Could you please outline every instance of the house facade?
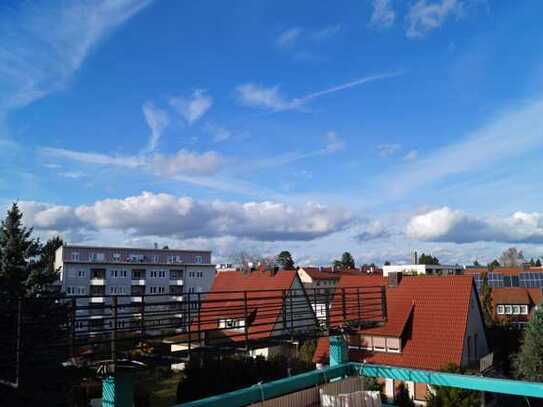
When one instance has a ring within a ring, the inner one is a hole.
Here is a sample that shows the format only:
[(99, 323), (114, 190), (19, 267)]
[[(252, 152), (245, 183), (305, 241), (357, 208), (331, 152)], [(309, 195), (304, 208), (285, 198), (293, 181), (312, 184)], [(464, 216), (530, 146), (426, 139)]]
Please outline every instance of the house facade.
[[(344, 276), (336, 287), (362, 287), (368, 285), (380, 284), (386, 287), (387, 319), (383, 325), (353, 331), (347, 338), (350, 360), (355, 361), (418, 369), (441, 370), (449, 364), (465, 367), (478, 366), (480, 359), (489, 352), (478, 296), (471, 277), (465, 276), (432, 277), (426, 276), (399, 276), (395, 284), (390, 284), (389, 278)], [(404, 384), (407, 388), (412, 399), (418, 405), (424, 405), (429, 388), (423, 384), (407, 381)], [(318, 367), (328, 364), (328, 338), (321, 338), (318, 342), (314, 360)], [(383, 379), (384, 394), (392, 403), (399, 383), (390, 379)]]

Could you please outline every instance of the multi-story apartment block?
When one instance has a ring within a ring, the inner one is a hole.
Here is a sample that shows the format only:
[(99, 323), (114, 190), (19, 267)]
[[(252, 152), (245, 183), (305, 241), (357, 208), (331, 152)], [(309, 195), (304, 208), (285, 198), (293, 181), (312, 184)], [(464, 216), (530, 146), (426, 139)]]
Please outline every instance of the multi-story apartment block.
[[(142, 305), (151, 309), (153, 303), (163, 303), (155, 309), (175, 308), (180, 312), (170, 314), (178, 319), (187, 318), (187, 314), (196, 303), (187, 304), (188, 299), (195, 300), (199, 293), (209, 291), (216, 272), (211, 260), (211, 251), (131, 248), (64, 245), (55, 252), (55, 268), (59, 270), (61, 289), (69, 296), (77, 296), (77, 307), (89, 305), (89, 309), (80, 312), (90, 314), (90, 321), (78, 323), (78, 329), (92, 333), (94, 328), (107, 328), (111, 320), (108, 316), (111, 311), (112, 296), (118, 296), (118, 304), (132, 307), (136, 312), (142, 309)], [(156, 318), (146, 321), (146, 329), (155, 325), (158, 330), (162, 327), (175, 328), (176, 322)], [(121, 328), (140, 323), (134, 318), (127, 317), (120, 320), (118, 324)]]

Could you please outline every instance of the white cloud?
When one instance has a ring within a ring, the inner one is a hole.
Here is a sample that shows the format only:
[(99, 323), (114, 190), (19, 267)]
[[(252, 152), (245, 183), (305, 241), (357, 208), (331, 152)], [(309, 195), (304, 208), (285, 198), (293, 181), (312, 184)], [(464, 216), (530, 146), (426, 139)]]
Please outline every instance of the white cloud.
[(394, 24), (395, 18), (395, 12), (391, 4), (391, 0), (373, 0), (372, 3), (373, 10), (370, 21), (370, 25), (374, 27), (389, 27)]
[(213, 136), (213, 142), (217, 143), (225, 141), (231, 138), (232, 134), (231, 131), (226, 128), (222, 126), (216, 125), (212, 123), (207, 123), (205, 127), (205, 130)]
[(402, 147), (398, 144), (382, 144), (377, 146), (378, 154), (382, 157), (388, 157), (396, 154), (401, 148)]
[(153, 154), (133, 156), (110, 155), (95, 153), (82, 152), (64, 149), (54, 148), (42, 148), (40, 151), (47, 156), (56, 157), (87, 164), (121, 167), (135, 169), (143, 169), (165, 177), (171, 177), (183, 174), (195, 175), (210, 175), (216, 173), (219, 169), (222, 160), (218, 153), (212, 152), (206, 152), (201, 154), (181, 149), (176, 154)]
[(236, 94), (238, 102), (243, 105), (251, 107), (269, 109), (267, 110), (277, 111), (288, 110), (296, 107), (282, 95), (280, 93), (278, 86), (268, 88), (252, 83), (246, 83), (248, 84), (241, 85), (236, 88)]
[(413, 161), (417, 159), (418, 158), (418, 154), (417, 150), (411, 150), (404, 156), (404, 160), (409, 161)]
[(543, 98), (530, 103), (525, 103), (516, 108), (502, 111), (486, 124), (480, 128), (467, 134), (463, 140), (454, 144), (447, 145), (428, 154), (424, 157), (411, 162), (406, 162), (381, 176), (377, 181), (387, 187), (382, 193), (394, 197), (398, 197), (418, 188), (438, 181), (452, 175), (470, 172), (490, 166), (497, 163), (508, 161), (521, 154), (543, 146)]
[(408, 25), (406, 33), (407, 37), (413, 38), (422, 36), (426, 33), (439, 27), (443, 24), (447, 17), (451, 15), (459, 16), (462, 12), (462, 2), (455, 0), (443, 0), (432, 3), (429, 3), (425, 0), (418, 0), (415, 4), (411, 6), (406, 17)]
[(317, 31), (316, 31), (312, 34), (312, 38), (316, 41), (322, 41), (330, 38), (334, 36), (340, 32), (342, 30), (343, 26), (340, 24), (336, 24), (334, 25), (330, 25), (323, 28)]
[(144, 191), (141, 195), (128, 197), (124, 199), (108, 199), (77, 207), (59, 206), (27, 201), (20, 203), (24, 216), (25, 223), (39, 230), (67, 231), (76, 230), (115, 230), (127, 233), (131, 236), (154, 236), (186, 238), (232, 236), (240, 238), (249, 238), (261, 241), (298, 240), (303, 241), (315, 239), (344, 229), (353, 221), (352, 215), (339, 208), (331, 208), (315, 203), (309, 202), (301, 206), (292, 206), (284, 203), (267, 201), (245, 203), (221, 201), (199, 201), (187, 196), (179, 197), (167, 194), (155, 194)]
[(330, 132), (326, 133), (325, 138), (327, 143), (323, 151), (321, 152), (328, 154), (333, 154), (340, 151), (344, 149), (345, 145), (345, 144), (344, 140), (339, 137), (334, 131), (328, 131)]
[(293, 46), (299, 38), (302, 32), (302, 29), (298, 27), (294, 27), (284, 31), (280, 34), (276, 40), (276, 45), (281, 48), (288, 48)]
[(486, 218), (468, 214), (460, 210), (454, 210), (446, 206), (414, 217), (409, 221), (406, 231), (410, 238), (427, 241), (463, 243), (482, 241), (488, 241), (514, 243), (543, 243), (543, 213), (514, 212), (511, 216), (500, 218)]
[(378, 80), (389, 78), (401, 75), (398, 71), (395, 73), (372, 75), (358, 79), (323, 90), (311, 93), (301, 97), (289, 99), (281, 94), (278, 86), (270, 87), (266, 87), (252, 83), (243, 84), (236, 88), (236, 97), (239, 103), (243, 105), (256, 108), (260, 108), (276, 112), (280, 111), (300, 109), (305, 105), (316, 99), (326, 95), (349, 89)]
[(191, 125), (203, 117), (208, 110), (212, 107), (213, 101), (212, 97), (206, 94), (206, 90), (202, 89), (198, 89), (193, 92), (192, 97), (175, 97), (170, 99), (170, 103), (184, 119), (188, 125)]
[(145, 120), (151, 131), (148, 144), (144, 152), (151, 152), (155, 150), (163, 130), (167, 127), (169, 123), (169, 119), (167, 113), (163, 110), (157, 108), (150, 102), (146, 102), (142, 108)]
[(2, 40), (0, 47), (0, 111), (24, 106), (50, 93), (63, 88), (97, 44), (114, 29), (148, 5), (151, 0), (122, 0), (114, 2), (105, 0), (83, 1), (51, 1), (46, 3), (22, 2), (15, 7), (3, 8), (0, 18), (0, 36)]

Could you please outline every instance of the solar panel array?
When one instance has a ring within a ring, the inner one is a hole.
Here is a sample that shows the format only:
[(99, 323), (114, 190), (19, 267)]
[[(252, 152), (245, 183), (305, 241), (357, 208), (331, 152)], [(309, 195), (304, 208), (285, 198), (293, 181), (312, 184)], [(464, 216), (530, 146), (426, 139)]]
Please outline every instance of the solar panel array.
[[(495, 272), (487, 273), (489, 286), (492, 288), (510, 288), (514, 287), (531, 288), (543, 288), (543, 272), (523, 272), (519, 273), (519, 276), (510, 276)], [(480, 289), (482, 282), (482, 274), (474, 274), (473, 276), (477, 288)]]
[(519, 274), (520, 285), (521, 287), (530, 288), (543, 288), (543, 273), (537, 272), (524, 272)]

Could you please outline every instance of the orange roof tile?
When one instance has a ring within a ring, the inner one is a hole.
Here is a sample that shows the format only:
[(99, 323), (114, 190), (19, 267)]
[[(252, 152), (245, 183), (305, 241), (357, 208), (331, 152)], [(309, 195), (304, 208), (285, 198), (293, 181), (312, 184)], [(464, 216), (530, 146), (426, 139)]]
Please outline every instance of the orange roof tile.
[[(391, 336), (399, 336), (405, 329), (407, 320), (409, 336), (404, 334), (402, 352), (398, 354), (362, 351), (351, 351), (351, 360), (368, 361), (368, 362), (423, 369), (438, 370), (450, 362), (460, 365), (471, 297), (474, 288), (472, 276), (403, 276), (398, 288), (386, 288), (388, 319), (382, 328), (359, 329), (360, 334)], [(347, 276), (340, 280), (338, 287), (352, 287), (379, 282), (379, 277), (355, 277)], [(328, 349), (327, 338), (320, 338), (314, 360), (322, 364), (328, 357)], [(381, 284), (385, 284), (386, 279), (381, 278)]]
[(211, 290), (207, 295), (200, 310), (200, 324), (195, 317), (190, 327), (193, 332), (197, 330), (208, 331), (208, 335), (219, 335), (234, 341), (245, 341), (245, 329), (216, 331), (219, 327), (219, 319), (246, 319), (245, 311), (244, 292), (247, 292), (248, 335), (250, 340), (267, 338), (274, 334), (272, 330), (283, 308), (283, 300), (280, 290), (288, 290), (293, 284), (297, 276), (296, 271), (279, 271), (274, 275), (268, 272), (259, 271), (250, 273), (238, 272), (219, 273), (215, 276)]

